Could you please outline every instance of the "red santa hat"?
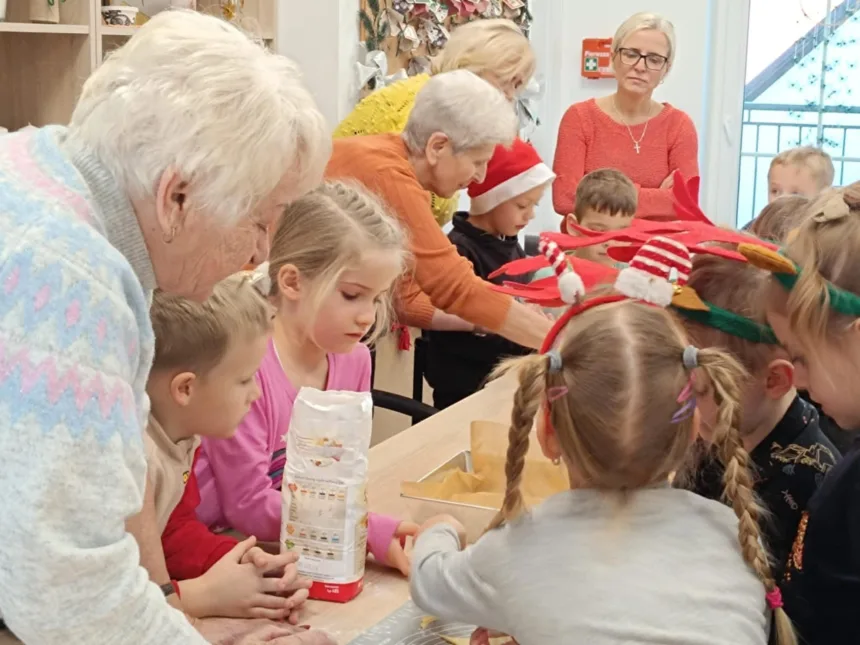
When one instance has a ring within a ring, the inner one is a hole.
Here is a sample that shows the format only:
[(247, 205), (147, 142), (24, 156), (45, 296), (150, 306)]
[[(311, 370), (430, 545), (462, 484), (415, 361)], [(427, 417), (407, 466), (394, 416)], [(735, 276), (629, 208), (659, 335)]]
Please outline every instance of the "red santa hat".
[(553, 180), (556, 176), (549, 167), (543, 163), (539, 155), (532, 145), (518, 138), (510, 147), (500, 145), (496, 147), (494, 154), (488, 165), (485, 180), (481, 183), (474, 183), (469, 186), (468, 193), (471, 199), (470, 213), (476, 215), (484, 214), (505, 202)]

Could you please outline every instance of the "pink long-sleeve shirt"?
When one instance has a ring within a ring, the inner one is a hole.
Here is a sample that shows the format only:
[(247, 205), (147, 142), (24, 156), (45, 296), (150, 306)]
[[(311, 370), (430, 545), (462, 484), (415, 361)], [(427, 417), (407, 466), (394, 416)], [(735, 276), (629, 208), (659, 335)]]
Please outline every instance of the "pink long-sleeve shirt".
[(674, 200), (671, 190), (661, 189), (660, 185), (673, 171), (678, 170), (687, 178), (698, 176), (698, 141), (695, 126), (687, 114), (667, 103), (658, 115), (649, 120), (643, 137), (644, 124), (633, 126), (632, 131), (637, 140), (641, 137), (640, 152), (636, 152), (631, 134), (626, 126), (614, 120), (599, 107), (593, 98), (570, 106), (562, 119), (559, 129), (553, 169), (557, 176), (552, 185), (553, 206), (556, 212), (564, 216), (574, 211), (576, 188), (585, 174), (603, 168), (614, 168), (628, 176), (639, 188), (637, 217), (657, 219), (675, 219)]
[[(212, 528), (231, 528), (264, 541), (279, 541), (281, 525), (281, 486), (286, 458), (285, 436), (288, 431), (293, 406), (298, 392), (283, 371), (272, 339), (256, 375), (262, 394), (252, 407), (231, 439), (204, 438), (195, 471), (198, 480), (201, 502), (197, 511), (199, 519)], [(368, 347), (358, 344), (349, 354), (328, 354), (328, 375), (326, 389), (333, 390), (367, 392), (371, 387), (371, 361)], [(398, 524), (396, 519), (370, 513), (369, 522), (368, 546), (377, 561), (385, 562), (387, 550)]]

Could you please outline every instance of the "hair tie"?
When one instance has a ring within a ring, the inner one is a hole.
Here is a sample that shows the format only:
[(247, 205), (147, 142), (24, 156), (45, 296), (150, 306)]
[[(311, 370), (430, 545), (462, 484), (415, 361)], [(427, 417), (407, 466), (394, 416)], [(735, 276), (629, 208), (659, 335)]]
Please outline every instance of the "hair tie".
[(561, 371), (563, 365), (561, 356), (557, 349), (552, 349), (545, 353), (549, 360), (548, 373), (557, 373)]
[(775, 610), (783, 607), (783, 601), (780, 588), (776, 585), (772, 590), (766, 593), (766, 599), (767, 603), (771, 610)]
[(688, 370), (695, 370), (698, 366), (698, 348), (692, 345), (689, 345), (684, 349), (682, 359), (684, 367)]
[(256, 288), (263, 296), (268, 296), (271, 290), (271, 280), (269, 274), (269, 263), (267, 260), (255, 268), (251, 273), (250, 281), (252, 286)]

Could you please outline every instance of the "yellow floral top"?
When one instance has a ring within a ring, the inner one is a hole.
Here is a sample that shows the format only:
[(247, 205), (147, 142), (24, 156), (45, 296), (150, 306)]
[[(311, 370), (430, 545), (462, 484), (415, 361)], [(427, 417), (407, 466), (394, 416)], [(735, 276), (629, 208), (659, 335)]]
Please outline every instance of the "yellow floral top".
[[(333, 133), (334, 139), (352, 136), (402, 132), (406, 124), (417, 94), (431, 77), (427, 74), (421, 74), (397, 82), (373, 92), (364, 98), (338, 126)], [(459, 198), (458, 194), (451, 199), (447, 199), (431, 194), (431, 205), (435, 218), (441, 227), (451, 220), (458, 204)]]

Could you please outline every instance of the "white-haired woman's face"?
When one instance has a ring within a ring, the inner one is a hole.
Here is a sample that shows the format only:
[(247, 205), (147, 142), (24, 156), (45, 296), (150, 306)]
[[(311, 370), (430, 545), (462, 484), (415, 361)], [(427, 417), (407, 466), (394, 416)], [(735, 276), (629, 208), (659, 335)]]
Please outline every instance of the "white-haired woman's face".
[(474, 182), (482, 182), (485, 178), (488, 164), (494, 153), (495, 145), (490, 144), (479, 146), (456, 152), (447, 137), (439, 132), (432, 136), (426, 148), (427, 159), (432, 172), (432, 186), (425, 187), (441, 197), (448, 199)]
[(222, 225), (204, 206), (198, 208), (194, 201), (192, 187), (186, 186), (168, 172), (162, 180), (157, 199), (156, 214), (159, 230), (147, 240), (158, 286), (163, 290), (201, 302), (209, 297), (215, 284), (249, 264), (260, 264), (269, 257), (269, 231), (276, 223), (286, 204), (297, 197), (293, 188), (295, 178), (286, 174), (277, 187), (251, 212), (232, 225)]
[(644, 29), (633, 32), (625, 38), (613, 55), (613, 68), (619, 89), (632, 94), (651, 94), (669, 70), (669, 43), (667, 37), (660, 31), (652, 29)]

